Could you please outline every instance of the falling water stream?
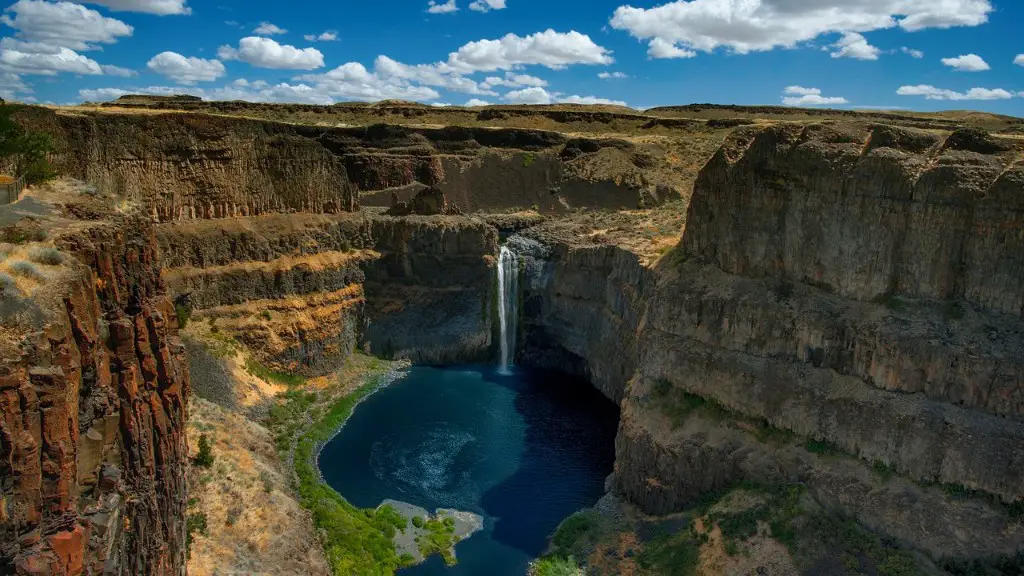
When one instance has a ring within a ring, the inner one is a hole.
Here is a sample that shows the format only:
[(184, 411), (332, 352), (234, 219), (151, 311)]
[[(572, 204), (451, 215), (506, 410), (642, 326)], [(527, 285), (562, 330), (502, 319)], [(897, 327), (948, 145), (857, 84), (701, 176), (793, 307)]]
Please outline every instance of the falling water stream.
[(500, 352), (501, 356), (499, 368), (502, 373), (508, 373), (510, 367), (514, 361), (516, 349), (518, 309), (518, 286), (519, 264), (515, 253), (502, 245), (499, 256), (498, 275), (500, 334)]
[(402, 571), (402, 576), (523, 576), (531, 559), (541, 555), (559, 522), (577, 509), (593, 505), (604, 493), (604, 482), (614, 463), (614, 439), (618, 421), (618, 408), (585, 382), (564, 374), (515, 366), (521, 257), (502, 246), (497, 273), (500, 328), (500, 365), (492, 366), (412, 367), (405, 376), (361, 403), (340, 433), (325, 446), (318, 461), (325, 480), (355, 506), (374, 507), (388, 498), (428, 509), (451, 508), (480, 515), (483, 529), (455, 547), (460, 564), (449, 568), (436, 554), (421, 564)]

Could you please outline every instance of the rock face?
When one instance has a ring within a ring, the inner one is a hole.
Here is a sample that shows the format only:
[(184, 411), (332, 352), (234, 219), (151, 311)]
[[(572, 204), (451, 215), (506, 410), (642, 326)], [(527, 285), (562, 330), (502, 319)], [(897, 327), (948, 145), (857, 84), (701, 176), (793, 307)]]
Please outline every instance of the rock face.
[(84, 180), (107, 193), (115, 193), (145, 203), (155, 220), (164, 221), (236, 217), (274, 212), (339, 213), (357, 209), (357, 195), (350, 183), (343, 161), (316, 139), (323, 131), (275, 123), (182, 114), (150, 115), (63, 115), (34, 109), (21, 120), (31, 128), (51, 134), (57, 149), (52, 162), (59, 173)]
[(705, 168), (698, 179), (683, 249), (734, 275), (778, 277), (817, 285), (849, 299), (868, 300), (893, 295), (940, 300), (959, 299), (996, 312), (1024, 315), (1024, 239), (1019, 232), (1024, 226), (1024, 167), (1017, 163), (1021, 152), (983, 134), (961, 130), (943, 140), (932, 135), (882, 127), (869, 132), (825, 126), (782, 126), (764, 130), (743, 130), (733, 136)]
[(653, 145), (642, 148), (622, 140), (568, 139), (561, 133), (511, 128), (417, 128), (389, 125), (338, 128), (292, 124), (213, 115), (170, 113), (128, 114), (78, 112), (71, 114), (27, 107), (15, 116), (27, 128), (51, 134), (56, 148), (52, 161), (60, 173), (87, 181), (103, 191), (121, 194), (146, 205), (156, 222), (243, 217), (276, 213), (335, 214), (357, 210), (360, 205), (390, 207), (394, 195), (411, 205), (418, 191), (436, 186), (452, 204), (465, 211), (497, 211), (534, 206), (545, 212), (563, 212), (582, 207), (629, 209), (680, 198), (680, 185), (673, 163), (663, 148)]
[[(540, 365), (562, 362), (587, 375), (611, 398), (623, 398), (614, 487), (647, 512), (662, 514), (683, 510), (708, 492), (721, 490), (746, 479), (803, 483), (824, 507), (856, 517), (863, 525), (937, 558), (1014, 554), (1024, 549), (1024, 532), (1019, 513), (1024, 500), (1024, 336), (1020, 305), (1024, 294), (1022, 177), (1019, 150), (979, 133), (959, 132), (943, 137), (885, 127), (867, 130), (814, 125), (740, 129), (700, 173), (681, 243), (652, 269), (641, 268), (628, 250), (565, 239), (547, 239), (527, 269), (525, 333), (544, 351), (522, 350), (523, 361)], [(674, 425), (667, 416), (674, 402), (713, 406)], [(785, 441), (767, 441), (760, 430), (778, 431)]]
[(3, 305), (4, 339), (0, 369), (0, 572), (22, 574), (184, 574), (185, 548), (186, 458), (185, 420), (189, 381), (171, 305), (161, 280), (155, 237), (145, 219), (120, 217), (111, 209), (102, 222), (82, 223), (56, 235), (56, 246), (75, 257), (47, 274), (48, 285), (37, 289), (31, 300), (5, 295)]
[(644, 268), (634, 254), (611, 246), (594, 246), (573, 249), (563, 244), (546, 245), (526, 233), (527, 237), (511, 239), (509, 245), (524, 259), (523, 321), (518, 360), (528, 365), (571, 372), (589, 379), (605, 396), (618, 403), (624, 398), (628, 381), (637, 369), (636, 335), (646, 303), (643, 297), (644, 290), (656, 280), (650, 270)]
[(261, 353), (261, 359), (281, 369), (311, 375), (323, 375), (339, 367), (356, 344), (380, 355), (429, 363), (453, 363), (488, 359), (490, 355), (493, 311), (494, 255), (497, 251), (497, 231), (479, 220), (462, 217), (394, 217), (358, 215), (271, 215), (234, 220), (229, 227), (222, 222), (160, 225), (159, 236), (163, 252), (169, 255), (165, 276), (172, 294), (186, 297), (199, 314)]

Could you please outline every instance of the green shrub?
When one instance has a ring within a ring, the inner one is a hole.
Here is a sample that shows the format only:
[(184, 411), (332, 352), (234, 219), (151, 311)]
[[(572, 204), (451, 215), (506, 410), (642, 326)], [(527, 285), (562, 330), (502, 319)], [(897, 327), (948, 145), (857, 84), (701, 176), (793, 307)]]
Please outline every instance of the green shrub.
[(534, 164), (536, 160), (535, 154), (531, 153), (526, 153), (523, 158), (522, 165), (524, 168), (528, 168)]
[(10, 270), (15, 274), (22, 277), (37, 280), (42, 280), (45, 278), (35, 265), (27, 261), (22, 260), (18, 260), (9, 263), (8, 265)]
[(254, 358), (250, 357), (246, 359), (245, 366), (246, 370), (251, 374), (265, 381), (282, 385), (289, 387), (298, 387), (303, 386), (306, 382), (304, 377), (297, 375), (274, 371), (263, 365)]
[(529, 576), (582, 576), (583, 573), (572, 556), (566, 557), (551, 556), (534, 561), (530, 568)]
[(771, 510), (768, 505), (761, 505), (736, 513), (712, 515), (712, 520), (717, 523), (724, 537), (728, 540), (745, 540), (757, 534), (758, 522), (767, 521), (771, 516)]
[(9, 274), (5, 272), (0, 272), (0, 295), (7, 297), (12, 297), (17, 296), (20, 292), (13, 277)]
[(412, 518), (412, 523), (414, 527), (419, 528), (423, 528), (424, 524), (424, 522), (423, 518), (419, 516), (416, 516)]
[(201, 434), (198, 444), (198, 453), (192, 462), (197, 466), (203, 467), (208, 469), (212, 467), (215, 459), (213, 453), (212, 446), (206, 434)]
[(203, 512), (199, 512), (190, 514), (186, 517), (186, 552), (188, 557), (190, 557), (190, 548), (194, 533), (199, 533), (203, 535), (207, 535), (208, 525), (207, 515)]
[(834, 456), (842, 453), (841, 449), (833, 443), (826, 441), (822, 441), (814, 439), (808, 439), (805, 444), (805, 449), (810, 452), (824, 456)]
[(47, 247), (35, 247), (29, 250), (29, 259), (37, 263), (50, 266), (60, 265), (65, 260), (63, 255), (58, 249)]
[(589, 532), (599, 527), (601, 522), (601, 518), (599, 514), (595, 512), (590, 511), (573, 514), (563, 521), (556, 530), (552, 538), (552, 543), (559, 549), (569, 549), (581, 538)]
[(697, 572), (700, 553), (700, 544), (691, 530), (687, 530), (679, 534), (658, 537), (644, 545), (644, 549), (637, 557), (638, 564), (643, 568), (657, 575), (674, 576), (694, 576)]
[(175, 305), (175, 311), (179, 329), (185, 329), (191, 317), (192, 312), (191, 307), (181, 304)]
[(37, 184), (53, 178), (56, 174), (49, 163), (48, 156), (54, 149), (50, 136), (44, 133), (27, 131), (12, 119), (12, 114), (21, 106), (3, 105), (0, 109), (0, 158), (12, 158), (18, 176), (24, 176), (28, 184)]

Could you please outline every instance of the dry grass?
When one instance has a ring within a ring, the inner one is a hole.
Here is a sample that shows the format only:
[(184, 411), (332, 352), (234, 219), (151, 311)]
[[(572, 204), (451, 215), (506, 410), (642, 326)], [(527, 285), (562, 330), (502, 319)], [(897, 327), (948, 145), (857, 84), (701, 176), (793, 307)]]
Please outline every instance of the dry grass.
[(194, 576), (239, 574), (288, 575), (330, 575), (329, 570), (307, 514), (299, 505), (288, 488), (289, 482), (276, 453), (271, 435), (265, 428), (202, 399), (192, 398), (188, 426), (191, 453), (196, 454), (199, 436), (204, 433), (213, 440), (214, 463), (212, 468), (193, 467), (190, 471), (190, 514), (204, 513), (207, 518), (207, 535), (195, 534), (187, 571)]
[[(193, 316), (192, 323), (208, 324), (206, 330), (215, 330), (248, 345), (257, 358), (266, 359), (279, 355), (290, 349), (301, 345), (304, 339), (327, 340), (344, 330), (345, 315), (365, 301), (362, 285), (354, 284), (337, 291), (304, 295), (294, 295), (279, 299), (256, 300), (237, 305), (223, 306), (197, 311)], [(285, 371), (294, 370), (299, 366), (271, 366)]]
[(370, 250), (355, 250), (349, 252), (329, 251), (313, 254), (294, 256), (285, 256), (268, 262), (254, 261), (238, 262), (226, 265), (203, 268), (185, 267), (176, 268), (164, 271), (163, 276), (166, 281), (171, 282), (202, 276), (214, 276), (239, 272), (249, 273), (262, 271), (270, 273), (289, 270), (301, 266), (306, 266), (312, 271), (320, 271), (339, 268), (378, 258), (380, 254)]

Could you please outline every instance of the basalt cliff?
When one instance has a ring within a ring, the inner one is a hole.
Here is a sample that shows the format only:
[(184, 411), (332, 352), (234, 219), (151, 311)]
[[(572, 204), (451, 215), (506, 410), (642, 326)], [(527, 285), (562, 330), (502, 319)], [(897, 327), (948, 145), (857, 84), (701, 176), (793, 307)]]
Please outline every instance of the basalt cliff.
[(5, 249), (2, 308), (3, 326), (0, 407), (0, 572), (23, 574), (185, 574), (186, 432), (189, 381), (183, 346), (177, 336), (173, 306), (160, 275), (157, 239), (147, 218), (119, 213), (108, 200), (74, 192), (52, 190), (32, 200), (31, 216), (4, 229)]
[[(493, 119), (453, 110), (450, 128), (422, 127), (425, 110), (373, 109), (372, 120), (393, 122), (355, 127), (252, 119), (272, 115), (265, 105), (190, 103), (196, 110), (159, 111), (171, 104), (122, 102), (116, 109), (23, 110), (19, 121), (55, 137), (54, 163), (63, 174), (81, 180), (80, 200), (39, 192), (51, 215), (20, 220), (54, 227), (48, 241), (68, 257), (62, 266), (6, 301), (3, 406), (0, 422), (1, 572), (179, 574), (185, 566), (185, 422), (190, 370), (196, 395), (232, 409), (252, 391), (225, 386), (209, 349), (247, 350), (251, 373), (322, 378), (342, 370), (354, 351), (431, 365), (490, 360), (497, 351), (496, 257), (503, 242), (521, 259), (518, 363), (580, 374), (622, 408), (615, 471), (608, 483), (610, 499), (648, 519), (688, 513), (711, 496), (756, 484), (800, 488), (800, 513), (840, 516), (917, 562), (911, 573), (954, 571), (953, 567), (1024, 553), (1024, 163), (1018, 140), (920, 118), (837, 115), (781, 123), (733, 109), (734, 121), (687, 116), (692, 110), (594, 116), (578, 110), (492, 109)], [(800, 542), (813, 539), (793, 514), (758, 527), (757, 536), (788, 543), (783, 563), (750, 565), (777, 573), (858, 573), (822, 562), (835, 547), (809, 548)], [(626, 572), (633, 549), (602, 549), (585, 563), (594, 574)], [(359, 110), (297, 108), (293, 114), (352, 120)], [(853, 556), (868, 573), (891, 573), (863, 554)], [(507, 126), (526, 118), (563, 131)]]

